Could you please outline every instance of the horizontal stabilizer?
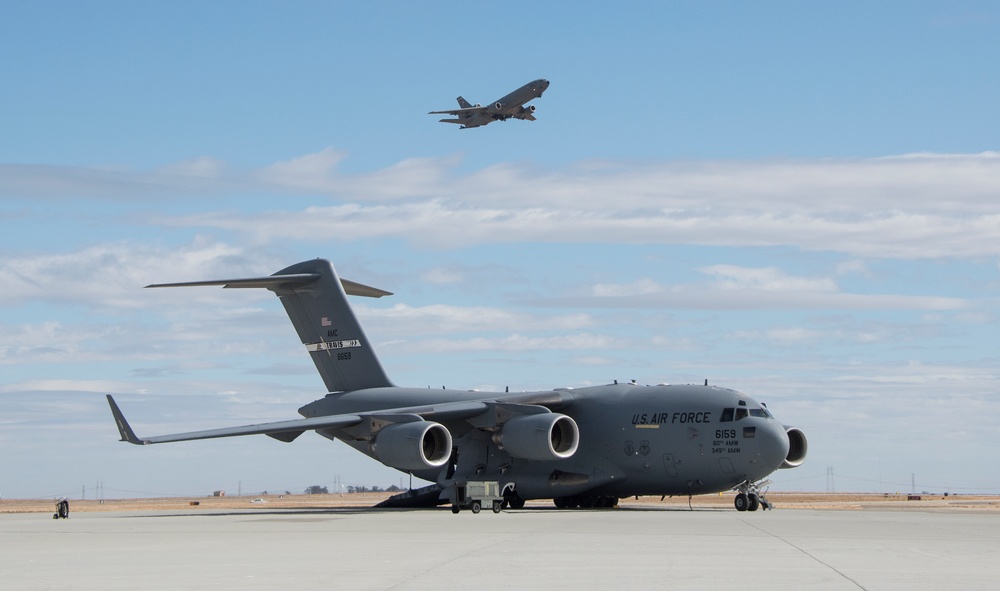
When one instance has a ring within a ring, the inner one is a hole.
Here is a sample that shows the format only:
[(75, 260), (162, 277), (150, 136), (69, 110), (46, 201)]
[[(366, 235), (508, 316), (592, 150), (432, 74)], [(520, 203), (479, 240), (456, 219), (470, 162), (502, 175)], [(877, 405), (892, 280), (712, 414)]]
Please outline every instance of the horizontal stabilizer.
[[(263, 277), (185, 282), (157, 284), (151, 284), (144, 287), (148, 288), (181, 287), (218, 286), (225, 288), (250, 288), (289, 289), (307, 285), (319, 279), (321, 275), (317, 273), (302, 273), (300, 274), (276, 275)], [(347, 294), (351, 295), (377, 298), (394, 294), (390, 292), (341, 278), (341, 282)]]
[(269, 288), (283, 286), (299, 286), (308, 284), (316, 280), (321, 276), (317, 273), (304, 273), (301, 274), (248, 278), (184, 282), (157, 284), (151, 284), (144, 287), (149, 288), (174, 287), (221, 286), (225, 288)]

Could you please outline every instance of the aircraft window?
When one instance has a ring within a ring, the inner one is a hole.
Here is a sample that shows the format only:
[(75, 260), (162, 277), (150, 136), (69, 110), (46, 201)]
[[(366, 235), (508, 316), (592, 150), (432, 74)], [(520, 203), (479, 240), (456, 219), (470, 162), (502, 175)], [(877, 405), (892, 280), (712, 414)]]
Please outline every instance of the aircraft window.
[(748, 410), (745, 408), (736, 408), (736, 418), (735, 416), (736, 421), (742, 420), (742, 419), (747, 417), (748, 415)]
[(750, 416), (755, 417), (759, 417), (764, 418), (768, 416), (766, 412), (762, 409), (751, 408), (749, 411)]
[(733, 421), (734, 409), (730, 407), (731, 408), (725, 408), (722, 412), (720, 418), (720, 422), (729, 422)]

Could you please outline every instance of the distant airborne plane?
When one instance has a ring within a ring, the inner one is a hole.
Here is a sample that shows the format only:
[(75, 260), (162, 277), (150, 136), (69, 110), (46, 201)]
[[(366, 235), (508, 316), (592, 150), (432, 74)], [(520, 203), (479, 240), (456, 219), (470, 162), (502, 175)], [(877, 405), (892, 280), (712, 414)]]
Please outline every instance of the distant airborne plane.
[(692, 495), (735, 490), (735, 508), (752, 511), (763, 505), (762, 490), (773, 470), (799, 466), (806, 457), (807, 443), (802, 430), (781, 424), (763, 404), (735, 390), (707, 385), (640, 385), (629, 383), (517, 393), (399, 387), (391, 382), (350, 306), (346, 295), (381, 297), (391, 293), (340, 278), (329, 261), (318, 259), (299, 263), (265, 277), (154, 285), (148, 287), (221, 286), (228, 288), (265, 288), (277, 294), (324, 382), (328, 394), (298, 409), (304, 418), (144, 438), (136, 434), (111, 396), (107, 397), (122, 440), (136, 445), (259, 434), (289, 443), (307, 430), (341, 441), (388, 466), (435, 483), (395, 499), (396, 504), (432, 506), (455, 501), (454, 490), (471, 482), (496, 486), (495, 512), (506, 506), (521, 508), (527, 499), (553, 499), (558, 508), (615, 506), (619, 498), (640, 495)]
[(534, 121), (535, 106), (524, 106), (524, 104), (542, 95), (549, 85), (549, 81), (542, 79), (537, 79), (525, 85), (485, 107), (478, 104), (472, 105), (461, 96), (457, 98), (460, 109), (445, 111), (434, 111), (427, 114), (449, 114), (458, 117), (454, 119), (440, 119), (441, 122), (460, 124), (462, 129), (483, 126), (497, 120), (505, 120), (512, 118)]

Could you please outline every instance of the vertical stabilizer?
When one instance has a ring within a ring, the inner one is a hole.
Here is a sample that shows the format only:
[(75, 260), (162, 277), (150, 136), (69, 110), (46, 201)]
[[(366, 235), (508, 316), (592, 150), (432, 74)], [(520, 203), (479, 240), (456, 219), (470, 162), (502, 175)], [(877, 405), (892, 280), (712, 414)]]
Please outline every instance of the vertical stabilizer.
[(146, 287), (175, 287), (221, 285), (225, 288), (266, 288), (276, 293), (284, 306), (293, 325), (315, 364), (329, 392), (340, 392), (379, 387), (392, 386), (347, 299), (347, 294), (374, 297), (381, 297), (392, 293), (339, 278), (330, 261), (321, 258), (296, 264), (267, 277), (203, 281), (150, 285)]
[(296, 264), (276, 273), (275, 278), (284, 275), (315, 274), (319, 276), (316, 280), (305, 284), (281, 285), (269, 288), (278, 295), (291, 321), (317, 368), (329, 392), (348, 391), (392, 385), (387, 376), (348, 301), (344, 283), (353, 288), (351, 293), (379, 297), (387, 292), (364, 292), (372, 289), (349, 282), (342, 282), (329, 261), (318, 259)]

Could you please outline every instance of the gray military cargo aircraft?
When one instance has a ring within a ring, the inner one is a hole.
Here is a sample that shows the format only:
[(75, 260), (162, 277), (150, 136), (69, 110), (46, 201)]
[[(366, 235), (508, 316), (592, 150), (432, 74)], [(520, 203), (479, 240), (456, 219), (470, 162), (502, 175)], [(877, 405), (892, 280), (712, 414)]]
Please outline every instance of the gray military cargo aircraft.
[(777, 422), (766, 406), (737, 391), (709, 385), (639, 385), (632, 383), (532, 392), (486, 392), (398, 387), (390, 381), (348, 302), (347, 294), (380, 298), (391, 293), (340, 278), (329, 261), (319, 259), (298, 263), (267, 277), (150, 285), (146, 287), (219, 286), (226, 288), (266, 288), (278, 296), (330, 393), (300, 408), (301, 419), (150, 437), (137, 436), (110, 394), (108, 400), (122, 440), (139, 445), (260, 434), (290, 443), (305, 431), (314, 431), (332, 440), (340, 440), (384, 464), (435, 484), (406, 494), (388, 504), (430, 506), (448, 503), (453, 488), (468, 482), (499, 481), (505, 505), (521, 508), (526, 500), (549, 498), (560, 508), (615, 506), (620, 498), (641, 495), (691, 495), (734, 491), (737, 510), (757, 510), (766, 478), (776, 469), (798, 467), (806, 457), (807, 441), (803, 431)]
[(460, 124), (462, 129), (477, 127), (485, 125), (497, 120), (504, 121), (511, 118), (534, 121), (535, 106), (524, 106), (524, 104), (542, 95), (549, 85), (549, 80), (539, 79), (528, 83), (486, 107), (479, 104), (472, 105), (460, 95), (457, 99), (460, 108), (455, 110), (433, 111), (427, 114), (449, 114), (458, 117), (453, 119), (441, 119), (440, 122)]

